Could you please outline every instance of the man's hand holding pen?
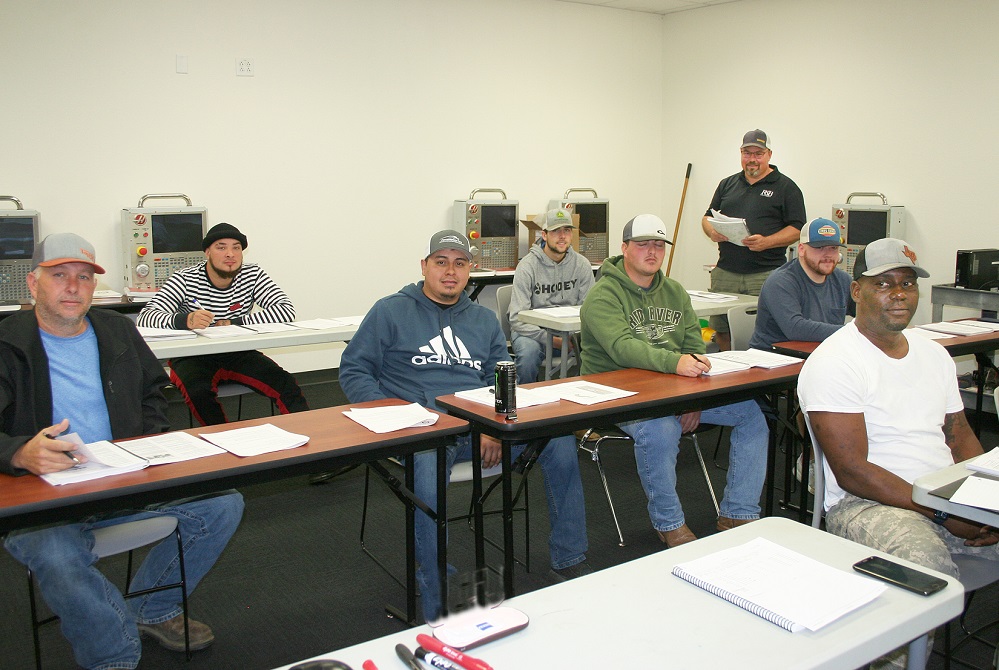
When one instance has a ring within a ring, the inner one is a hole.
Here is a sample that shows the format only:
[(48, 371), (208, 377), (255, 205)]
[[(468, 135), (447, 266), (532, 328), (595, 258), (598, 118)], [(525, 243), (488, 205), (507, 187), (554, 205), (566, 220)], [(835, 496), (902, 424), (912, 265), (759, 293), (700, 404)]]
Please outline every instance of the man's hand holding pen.
[(66, 470), (86, 460), (84, 456), (75, 451), (75, 445), (71, 442), (57, 439), (58, 435), (66, 431), (69, 426), (69, 420), (65, 419), (59, 423), (44, 429), (23, 445), (14, 455), (11, 462), (16, 467), (38, 475)]
[(683, 354), (677, 363), (676, 374), (689, 377), (697, 377), (705, 373), (711, 369), (710, 361), (707, 358), (693, 354)]

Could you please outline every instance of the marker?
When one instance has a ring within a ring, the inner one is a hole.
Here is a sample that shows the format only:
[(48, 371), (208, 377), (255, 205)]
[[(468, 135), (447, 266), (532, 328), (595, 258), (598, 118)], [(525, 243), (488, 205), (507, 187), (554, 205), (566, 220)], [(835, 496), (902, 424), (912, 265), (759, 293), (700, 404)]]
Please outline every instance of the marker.
[(417, 637), (418, 644), (428, 650), (441, 655), (459, 665), (467, 670), (493, 670), (492, 666), (481, 660), (467, 655), (444, 644), (435, 638), (424, 634), (419, 634)]
[(396, 645), (395, 649), (397, 654), (401, 660), (408, 665), (411, 670), (423, 670), (413, 654), (406, 645), (400, 643)]
[(365, 661), (362, 665), (362, 670), (378, 670), (378, 669), (374, 662), (370, 659)]
[(451, 662), (442, 656), (429, 651), (422, 647), (418, 647), (415, 651), (416, 657), (433, 667), (445, 670), (460, 670), (461, 667)]
[[(72, 451), (63, 451), (62, 453), (72, 460), (76, 464), (81, 464), (81, 461), (74, 455)], [(43, 433), (43, 437), (53, 440), (57, 439), (56, 436), (51, 435), (47, 433)]]

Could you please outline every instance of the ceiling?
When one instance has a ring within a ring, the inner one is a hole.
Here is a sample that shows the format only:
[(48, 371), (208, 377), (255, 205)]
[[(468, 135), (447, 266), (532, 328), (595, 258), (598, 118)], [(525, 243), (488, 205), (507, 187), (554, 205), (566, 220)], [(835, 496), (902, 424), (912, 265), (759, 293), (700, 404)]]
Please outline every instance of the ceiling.
[(637, 11), (663, 15), (693, 9), (739, 1), (740, 0), (560, 0), (566, 2), (603, 6), (618, 9)]

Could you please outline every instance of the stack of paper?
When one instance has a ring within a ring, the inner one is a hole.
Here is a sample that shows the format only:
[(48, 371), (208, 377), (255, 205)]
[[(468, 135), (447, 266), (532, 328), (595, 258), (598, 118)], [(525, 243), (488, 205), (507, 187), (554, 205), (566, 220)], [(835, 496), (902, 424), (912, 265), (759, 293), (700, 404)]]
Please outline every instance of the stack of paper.
[(572, 381), (545, 387), (548, 392), (556, 393), (560, 399), (566, 400), (585, 405), (591, 405), (627, 397), (638, 393), (587, 381)]
[(144, 339), (148, 341), (159, 341), (177, 339), (187, 339), (196, 338), (197, 334), (190, 330), (164, 329), (158, 328), (137, 326), (137, 330)]
[(717, 232), (728, 238), (728, 241), (739, 246), (745, 246), (742, 240), (750, 235), (745, 218), (730, 217), (723, 214), (719, 211), (711, 209), (712, 216), (708, 217), (708, 221)]
[(994, 331), (983, 322), (979, 326), (979, 322), (971, 321), (961, 321), (959, 322), (940, 322), (920, 325), (919, 328), (934, 331), (955, 335), (967, 336), (987, 334)]
[[(516, 391), (516, 409), (522, 409), (531, 406), (558, 402), (560, 398), (557, 392), (553, 391), (554, 387), (546, 387), (530, 389), (517, 386)], [(454, 396), (491, 407), (495, 406), (495, 397), (493, 387), (483, 387), (481, 388), (457, 392)]]
[(116, 445), (145, 460), (151, 465), (158, 465), (179, 462), (224, 453), (224, 450), (189, 433), (173, 432), (133, 440)]
[(750, 349), (743, 351), (730, 351), (718, 352), (705, 355), (713, 362), (722, 359), (743, 364), (749, 367), (757, 367), (769, 369), (800, 363), (803, 359), (774, 352), (755, 349)]
[(999, 447), (997, 447), (970, 462), (965, 466), (970, 470), (995, 476), (999, 476)]
[(259, 426), (229, 430), (215, 433), (201, 434), (201, 437), (235, 455), (243, 457), (252, 456), (304, 446), (309, 440), (308, 436), (290, 433), (271, 424), (264, 424)]
[(580, 316), (580, 306), (560, 306), (556, 307), (539, 308), (532, 311), (534, 311), (555, 318), (571, 318)]
[(254, 330), (237, 325), (227, 325), (225, 326), (211, 326), (207, 328), (198, 329), (194, 329), (194, 332), (201, 336), (214, 339), (250, 335), (256, 334)]
[(148, 466), (148, 462), (107, 441), (101, 441), (88, 444), (84, 444), (78, 434), (72, 433), (57, 438), (76, 444), (76, 453), (85, 457), (85, 461), (63, 471), (41, 475), (42, 479), (53, 485), (61, 485), (92, 480), (143, 469)]
[(434, 425), (438, 419), (438, 415), (416, 403), (412, 403), (407, 405), (370, 408), (352, 408), (343, 412), (345, 416), (375, 433), (385, 433), (408, 428)]

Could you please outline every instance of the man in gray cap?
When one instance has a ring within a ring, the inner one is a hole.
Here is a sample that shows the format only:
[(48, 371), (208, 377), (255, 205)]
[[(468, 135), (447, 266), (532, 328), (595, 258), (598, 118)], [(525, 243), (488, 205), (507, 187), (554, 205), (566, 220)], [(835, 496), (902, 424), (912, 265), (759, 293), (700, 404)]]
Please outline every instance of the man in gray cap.
[[(339, 382), (351, 403), (395, 397), (437, 410), (437, 396), (493, 385), (495, 363), (509, 360), (505, 340), (494, 312), (470, 300), (464, 292), (469, 276), (472, 254), (465, 234), (443, 229), (430, 237), (420, 265), (424, 279), (374, 303), (342, 355)], [(571, 435), (549, 439), (538, 457), (546, 482), (551, 528), (549, 543), (553, 579), (561, 581), (592, 572), (584, 557), (587, 546), (584, 503), (575, 442)], [(431, 622), (446, 612), (446, 599), (442, 597), (437, 569), (436, 526), (426, 514), (416, 513), (417, 578), (425, 620)], [(415, 494), (433, 510), (436, 506), (436, 457), (433, 451), (415, 454)], [(448, 451), (448, 473), (456, 460), (471, 461), (471, 435), (464, 433)], [(483, 434), (480, 449), (484, 469), (500, 463), (501, 443)], [(514, 457), (524, 450), (523, 444), (514, 449)]]
[(816, 218), (802, 228), (797, 249), (797, 257), (773, 272), (766, 280), (760, 293), (755, 328), (749, 347), (769, 351), (774, 343), (786, 341), (821, 341), (844, 325), (849, 297), (850, 275), (837, 267), (841, 259), (840, 249), (844, 246), (839, 227), (829, 219)]
[[(830, 532), (956, 577), (958, 572), (950, 554), (963, 553), (999, 561), (999, 534), (992, 528), (916, 504), (912, 499), (912, 482), (921, 476), (983, 453), (982, 446), (967, 423), (957, 385), (955, 362), (940, 345), (905, 330), (917, 309), (919, 296), (917, 278), (929, 278), (929, 273), (917, 264), (916, 254), (904, 240), (888, 238), (872, 242), (858, 256), (850, 289), (857, 306), (857, 318), (826, 339), (808, 358), (799, 377), (798, 394), (816, 442), (824, 453), (826, 526)], [(904, 649), (895, 652), (891, 661), (904, 667)]]
[[(109, 309), (90, 309), (97, 275), (105, 272), (97, 263), (93, 246), (75, 234), (50, 234), (37, 246), (27, 284), (36, 304), (33, 311), (19, 311), (0, 323), (0, 471), (13, 475), (40, 475), (66, 470), (85, 457), (61, 434), (75, 432), (86, 443), (160, 433), (170, 430), (162, 388), (168, 383), (162, 368), (129, 319)], [(94, 566), (94, 529), (162, 515), (176, 516), (183, 539), (188, 590), (192, 590), (212, 567), (240, 522), (243, 508), (242, 496), (234, 492), (212, 497), (153, 505), (140, 512), (99, 514), (78, 523), (66, 523), (11, 533), (4, 542), (8, 551), (31, 570), (47, 604), (61, 620), (61, 630), (71, 644), (77, 663), (86, 668), (135, 668), (141, 653), (140, 634), (152, 637), (169, 650), (184, 651), (184, 624), (178, 590), (166, 590), (125, 601), (120, 593)], [(180, 580), (175, 541), (170, 537), (153, 548), (136, 573), (130, 587), (135, 591)], [(215, 638), (209, 626), (191, 619), (189, 648), (196, 650), (209, 646)]]
[[(763, 131), (755, 128), (744, 135), (740, 149), (742, 171), (720, 181), (702, 221), (702, 230), (719, 248), (719, 259), (711, 274), (711, 291), (758, 295), (766, 278), (785, 262), (784, 249), (797, 239), (806, 219), (805, 205), (801, 191), (795, 183), (771, 164), (771, 138)], [(713, 209), (725, 215), (745, 219), (749, 235), (741, 240), (730, 240), (713, 228), (710, 222)], [(727, 316), (711, 316), (709, 320), (716, 333), (716, 341), (722, 350), (731, 349), (731, 343)]]
[[(199, 329), (213, 326), (292, 322), (295, 317), (295, 309), (290, 299), (256, 263), (243, 264), (243, 252), (248, 246), (247, 237), (229, 223), (219, 223), (210, 229), (203, 240), (206, 261), (181, 270), (172, 275), (156, 296), (138, 315), (137, 323), (141, 326), (170, 329)], [(217, 398), (218, 384), (225, 381), (234, 381), (245, 385), (274, 402), (281, 413), (307, 411), (308, 405), (293, 376), (257, 350), (170, 359), (171, 380), (182, 393), (194, 417), (203, 425), (224, 424), (227, 418)], [(260, 309), (251, 313), (255, 305)]]
[[(539, 368), (544, 358), (548, 333), (540, 327), (522, 322), (518, 317), (520, 311), (547, 307), (580, 306), (594, 281), (590, 262), (574, 250), (571, 245), (574, 227), (571, 213), (565, 209), (553, 209), (540, 216), (541, 241), (531, 247), (526, 257), (518, 263), (514, 277), (509, 316), (519, 384), (537, 381)], [(554, 343), (554, 349), (562, 349), (563, 355), (568, 355), (569, 343), (564, 343), (556, 336)]]

